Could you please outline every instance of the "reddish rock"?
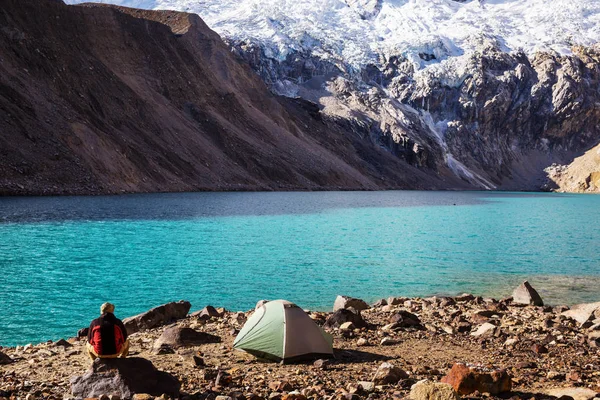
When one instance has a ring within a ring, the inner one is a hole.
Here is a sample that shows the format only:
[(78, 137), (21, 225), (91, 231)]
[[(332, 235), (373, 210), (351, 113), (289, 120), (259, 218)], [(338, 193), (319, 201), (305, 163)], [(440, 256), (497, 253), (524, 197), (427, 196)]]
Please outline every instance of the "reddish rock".
[(451, 370), (441, 381), (441, 382), (450, 384), (459, 395), (467, 395), (476, 391), (483, 393), (497, 394), (511, 391), (511, 378), (505, 370), (486, 370), (476, 367), (470, 367), (461, 363), (455, 363)]

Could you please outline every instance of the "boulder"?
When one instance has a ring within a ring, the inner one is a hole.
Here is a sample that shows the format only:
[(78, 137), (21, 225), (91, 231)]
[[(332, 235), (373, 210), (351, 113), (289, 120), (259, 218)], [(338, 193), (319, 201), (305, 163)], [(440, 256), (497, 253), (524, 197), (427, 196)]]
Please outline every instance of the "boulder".
[(171, 327), (166, 329), (162, 334), (155, 342), (153, 348), (156, 350), (166, 345), (174, 349), (182, 347), (192, 346), (196, 346), (209, 343), (217, 343), (221, 341), (220, 337), (207, 333), (197, 331), (191, 328), (181, 327)]
[(179, 395), (180, 383), (176, 378), (167, 373), (157, 370), (150, 361), (142, 358), (132, 357), (133, 358), (109, 359), (96, 359), (89, 370), (83, 375), (71, 379), (71, 391), (73, 396), (77, 398), (97, 398), (103, 395), (114, 395), (120, 398), (130, 398), (137, 393), (143, 393), (158, 396), (165, 394), (175, 397)]
[(512, 386), (511, 378), (505, 370), (490, 370), (481, 368), (474, 366), (468, 366), (462, 363), (455, 363), (450, 371), (440, 382), (450, 384), (459, 395), (467, 395), (477, 391), (481, 393), (499, 394), (509, 392)]
[(528, 281), (524, 281), (522, 284), (515, 288), (512, 294), (513, 300), (514, 303), (538, 306), (543, 306), (543, 302), (540, 296), (536, 290), (530, 285)]
[(345, 309), (341, 309), (336, 311), (329, 316), (325, 322), (324, 326), (328, 328), (332, 328), (339, 327), (343, 324), (347, 322), (352, 322), (356, 328), (360, 328), (367, 327), (367, 324), (362, 317), (358, 312), (356, 313), (350, 310)]
[(416, 315), (404, 310), (401, 310), (396, 313), (390, 318), (390, 323), (394, 323), (403, 328), (416, 327), (421, 327), (421, 322)]
[(413, 400), (459, 400), (460, 398), (451, 385), (445, 383), (435, 382), (425, 379), (427, 380), (422, 380), (413, 385), (412, 385), (409, 397)]
[(4, 353), (0, 351), (0, 365), (5, 365), (14, 362), (14, 360), (10, 357)]
[(557, 398), (561, 398), (565, 396), (570, 397), (574, 400), (588, 400), (592, 399), (597, 396), (597, 392), (589, 388), (577, 387), (571, 387), (567, 388), (561, 388), (549, 389), (545, 394), (556, 397)]
[(334, 303), (333, 312), (342, 309), (354, 308), (355, 310), (360, 311), (365, 310), (371, 307), (363, 300), (346, 296), (338, 295)]
[(588, 303), (576, 305), (569, 310), (562, 312), (561, 315), (571, 318), (582, 324), (586, 323), (586, 322), (594, 317), (595, 312), (600, 312), (600, 301), (595, 303)]
[(207, 320), (211, 318), (212, 317), (219, 317), (222, 315), (212, 306), (208, 305), (201, 310), (193, 313), (190, 316), (195, 318)]
[(394, 384), (398, 382), (399, 380), (408, 378), (408, 373), (401, 369), (388, 362), (385, 362), (380, 365), (375, 374), (372, 380), (375, 385)]
[(181, 301), (177, 302), (173, 302), (156, 307), (144, 313), (124, 319), (123, 322), (129, 334), (131, 334), (143, 330), (151, 329), (186, 317), (191, 307), (190, 303), (186, 301)]

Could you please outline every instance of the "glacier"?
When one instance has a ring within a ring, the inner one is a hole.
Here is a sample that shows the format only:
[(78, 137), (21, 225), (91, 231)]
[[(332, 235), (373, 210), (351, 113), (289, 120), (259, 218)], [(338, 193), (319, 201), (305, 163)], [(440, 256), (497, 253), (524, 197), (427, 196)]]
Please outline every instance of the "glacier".
[[(418, 64), (424, 64), (417, 54), (429, 54), (440, 60), (474, 51), (481, 35), (498, 39), (505, 51), (523, 51), (530, 54), (540, 51), (551, 51), (567, 55), (574, 44), (589, 45), (600, 42), (600, 2), (595, 0), (473, 0), (462, 2), (450, 0), (106, 0), (102, 2), (131, 7), (153, 9), (168, 9), (196, 13), (214, 30), (223, 37), (231, 40), (258, 43), (270, 50), (274, 56), (283, 60), (290, 51), (311, 51), (323, 58), (340, 61), (357, 70), (369, 64), (378, 64), (382, 60), (394, 55), (412, 56)], [(67, 0), (67, 5), (85, 2), (78, 0)]]

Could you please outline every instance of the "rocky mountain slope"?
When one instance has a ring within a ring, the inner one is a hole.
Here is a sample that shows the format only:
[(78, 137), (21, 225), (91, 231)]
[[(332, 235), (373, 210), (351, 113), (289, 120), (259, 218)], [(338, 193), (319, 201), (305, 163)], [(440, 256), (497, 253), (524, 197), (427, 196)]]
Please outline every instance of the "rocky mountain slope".
[[(413, 165), (430, 170), (450, 169), (456, 176), (477, 187), (489, 189), (556, 189), (560, 186), (547, 171), (551, 165), (567, 165), (600, 142), (599, 95), (598, 88), (600, 43), (600, 3), (588, 0), (546, 2), (542, 0), (489, 1), (419, 0), (310, 0), (292, 1), (242, 0), (108, 0), (116, 3), (147, 8), (184, 10), (199, 13), (263, 79), (275, 93), (307, 99), (319, 105), (322, 115), (337, 120), (349, 130)], [(588, 163), (568, 189), (587, 187), (586, 191), (595, 190), (585, 183), (600, 167), (597, 163)]]
[(318, 113), (316, 106), (305, 101), (274, 96), (257, 75), (223, 43), (220, 37), (208, 28), (198, 16), (179, 12), (137, 10), (96, 5), (67, 6), (60, 0), (21, 1), (5, 0), (0, 10), (0, 194), (71, 194), (204, 190), (353, 189), (469, 187), (444, 167), (433, 169), (419, 168), (345, 129), (343, 125)]

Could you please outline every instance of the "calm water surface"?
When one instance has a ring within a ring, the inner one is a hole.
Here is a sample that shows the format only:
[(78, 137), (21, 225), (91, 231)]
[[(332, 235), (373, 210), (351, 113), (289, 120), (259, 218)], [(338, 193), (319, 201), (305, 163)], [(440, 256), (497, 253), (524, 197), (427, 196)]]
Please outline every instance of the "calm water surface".
[(529, 279), (548, 304), (600, 301), (600, 196), (584, 195), (462, 192), (391, 192), (259, 193), (210, 193), (48, 198), (0, 198), (0, 310), (0, 345), (14, 345), (72, 336), (98, 314), (98, 306), (107, 300), (117, 304), (117, 317), (130, 316), (171, 300), (191, 300), (193, 311), (209, 304), (235, 310), (251, 309), (259, 299), (284, 298), (310, 309), (329, 309), (338, 293), (371, 300), (392, 295), (419, 296), (468, 292), (495, 297), (506, 297), (520, 280)]

